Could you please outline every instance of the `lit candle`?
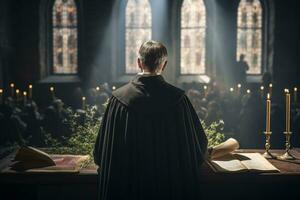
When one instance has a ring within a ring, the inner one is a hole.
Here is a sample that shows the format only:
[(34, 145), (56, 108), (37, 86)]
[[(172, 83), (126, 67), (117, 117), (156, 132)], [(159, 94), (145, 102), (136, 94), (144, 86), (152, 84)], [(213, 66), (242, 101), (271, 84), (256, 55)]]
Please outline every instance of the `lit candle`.
[(32, 89), (33, 87), (30, 83), (29, 88), (29, 95), (28, 93), (29, 96), (30, 101), (32, 98)]
[(86, 104), (86, 97), (83, 96), (82, 99), (82, 109), (85, 110)]
[(265, 97), (264, 96), (264, 86), (261, 86), (260, 88), (261, 98)]
[(286, 93), (286, 132), (290, 132), (290, 94), (288, 93)]
[(271, 126), (270, 128), (271, 118), (271, 104), (270, 95), (268, 92), (267, 96), (266, 107), (266, 130), (267, 134), (269, 132), (271, 132)]
[(0, 89), (0, 104), (4, 103), (3, 102), (3, 89)]
[(116, 90), (116, 87), (114, 86), (112, 86), (112, 90)]
[(235, 89), (231, 87), (230, 90), (230, 92), (233, 92), (234, 90)]
[(240, 82), (237, 86), (238, 90), (239, 91), (237, 91), (240, 96), (241, 85)]
[(204, 92), (204, 96), (207, 97), (207, 85), (205, 85), (203, 86)]
[(16, 89), (16, 97), (17, 103), (19, 100), (19, 91), (20, 93), (19, 89)]
[(24, 107), (27, 103), (27, 92), (25, 90), (23, 93), (23, 99)]
[(96, 91), (100, 91), (100, 87), (98, 85), (96, 88)]
[(14, 95), (14, 87), (15, 87), (14, 83), (12, 83), (10, 84), (11, 92), (11, 96), (13, 99)]
[(55, 94), (53, 85), (52, 87), (51, 85), (50, 90), (52, 98), (53, 99), (55, 99)]
[(250, 94), (251, 92), (251, 90), (249, 89), (247, 89), (247, 94)]
[(269, 85), (269, 89), (270, 99), (272, 96), (272, 92), (273, 84), (271, 82)]
[(297, 102), (297, 87), (294, 87), (294, 103), (296, 106)]

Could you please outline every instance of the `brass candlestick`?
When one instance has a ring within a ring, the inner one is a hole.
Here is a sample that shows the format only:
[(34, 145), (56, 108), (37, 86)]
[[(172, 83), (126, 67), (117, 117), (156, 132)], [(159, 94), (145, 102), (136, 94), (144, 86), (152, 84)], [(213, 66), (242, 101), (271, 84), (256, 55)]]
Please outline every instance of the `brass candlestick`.
[(294, 157), (290, 154), (290, 146), (291, 148), (290, 140), (292, 132), (284, 132), (286, 138), (285, 147), (286, 147), (285, 149), (285, 153), (282, 155), (278, 157), (278, 159), (285, 160), (293, 160), (296, 158)]
[(269, 151), (271, 146), (270, 141), (270, 137), (272, 132), (266, 131), (264, 133), (266, 137), (265, 147), (265, 151), (263, 155), (265, 158), (270, 159), (275, 157), (269, 152), (271, 151)]

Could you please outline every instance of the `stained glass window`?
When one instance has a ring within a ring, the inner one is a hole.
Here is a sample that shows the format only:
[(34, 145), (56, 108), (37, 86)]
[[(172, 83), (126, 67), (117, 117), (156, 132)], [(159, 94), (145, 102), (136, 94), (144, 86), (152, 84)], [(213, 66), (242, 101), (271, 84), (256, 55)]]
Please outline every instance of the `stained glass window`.
[(239, 5), (238, 12), (237, 48), (237, 60), (239, 60), (241, 54), (245, 54), (245, 60), (249, 66), (248, 74), (261, 74), (262, 70), (261, 68), (262, 58), (262, 9), (261, 4), (259, 0), (241, 0)]
[(148, 0), (128, 0), (126, 7), (126, 27), (125, 25), (126, 33), (125, 39), (126, 49), (125, 61), (126, 65), (126, 73), (134, 73), (138, 72), (138, 68), (136, 60), (138, 56), (138, 50), (142, 43), (150, 39), (151, 39), (151, 25), (152, 27), (151, 18), (151, 8), (150, 4)]
[(78, 72), (77, 63), (77, 12), (76, 5), (74, 0), (56, 0), (54, 4), (52, 12), (53, 28), (53, 74), (75, 74)]
[(205, 74), (205, 50), (206, 46), (205, 42), (206, 32), (206, 11), (205, 6), (203, 0), (184, 0), (182, 5), (181, 12), (181, 57), (180, 62), (181, 70), (181, 74)]

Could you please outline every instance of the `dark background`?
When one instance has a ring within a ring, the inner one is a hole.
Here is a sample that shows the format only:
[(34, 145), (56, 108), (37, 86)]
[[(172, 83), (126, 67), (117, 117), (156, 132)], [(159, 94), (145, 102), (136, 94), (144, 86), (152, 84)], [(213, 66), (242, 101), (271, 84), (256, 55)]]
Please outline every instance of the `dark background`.
[[(40, 52), (46, 49), (48, 45), (42, 45), (40, 41), (43, 36), (41, 29), (46, 25), (41, 23), (48, 20), (40, 20), (45, 16), (40, 14), (42, 5), (48, 0), (0, 0), (0, 87), (6, 88), (11, 81), (15, 82), (19, 88), (24, 88), (29, 83), (37, 84), (43, 80), (41, 64), (43, 60)], [(85, 87), (89, 87), (104, 82), (114, 82), (112, 69), (123, 67), (122, 62), (114, 62), (120, 58), (117, 54), (121, 51), (114, 37), (117, 30), (112, 22), (116, 1), (106, 0), (90, 0), (86, 1), (77, 1), (79, 16), (79, 74), (81, 81), (75, 84)], [(273, 72), (273, 80), (277, 90), (287, 87), (293, 87), (299, 84), (300, 70), (296, 70), (300, 64), (299, 58), (300, 34), (300, 14), (297, 0), (270, 0), (263, 3), (274, 5), (274, 8), (269, 8), (274, 14), (274, 21), (267, 20), (267, 24), (274, 23), (274, 30), (270, 35), (275, 38), (272, 46), (274, 55), (266, 59), (273, 61), (269, 70)], [(210, 37), (207, 46), (208, 51), (217, 44), (213, 56), (209, 56), (208, 62), (213, 62), (216, 68), (216, 76), (225, 79), (229, 79), (235, 62), (236, 48), (236, 11), (239, 0), (210, 0), (210, 4), (216, 6), (211, 9), (208, 20), (214, 20), (214, 27), (207, 27), (214, 33), (214, 38)], [(153, 22), (153, 39), (157, 39), (165, 43), (169, 51), (169, 68), (166, 74), (173, 74), (172, 67), (176, 65), (176, 58), (175, 54), (178, 40), (176, 30), (178, 19), (178, 2), (169, 0), (152, 0)], [(75, 85), (71, 82), (62, 84), (64, 89)], [(174, 76), (168, 76), (171, 82), (175, 82)], [(160, 7), (162, 1), (165, 6)], [(47, 86), (37, 86), (42, 88)]]

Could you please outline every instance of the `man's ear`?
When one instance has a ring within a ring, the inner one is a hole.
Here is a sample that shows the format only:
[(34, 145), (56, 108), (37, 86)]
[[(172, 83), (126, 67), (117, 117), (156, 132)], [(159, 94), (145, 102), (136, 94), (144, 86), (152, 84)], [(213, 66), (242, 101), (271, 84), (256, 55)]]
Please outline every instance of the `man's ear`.
[(167, 65), (167, 61), (166, 60), (163, 66), (162, 71), (164, 71)]
[(137, 60), (138, 66), (141, 71), (143, 71), (143, 68), (142, 63), (139, 57)]

